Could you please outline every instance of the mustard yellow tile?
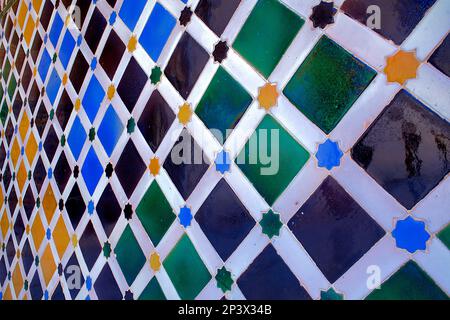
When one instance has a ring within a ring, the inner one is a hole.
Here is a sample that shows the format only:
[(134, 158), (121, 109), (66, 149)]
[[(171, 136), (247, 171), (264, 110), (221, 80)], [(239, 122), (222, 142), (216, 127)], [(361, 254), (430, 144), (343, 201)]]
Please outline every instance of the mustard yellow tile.
[(17, 140), (17, 138), (15, 138), (11, 149), (11, 154), (10, 152), (11, 159), (13, 163), (14, 169), (16, 166), (17, 162), (20, 155), (20, 148), (19, 144)]
[(30, 14), (24, 33), (24, 39), (25, 39), (27, 44), (30, 45), (32, 36), (36, 25), (35, 22), (31, 16)]
[(23, 188), (25, 183), (27, 179), (27, 172), (23, 161), (21, 161), (17, 174), (17, 182), (21, 193), (23, 190)]
[(45, 231), (39, 214), (37, 214), (33, 223), (31, 230), (31, 232), (36, 251), (38, 251), (40, 247), (45, 236)]
[(0, 209), (4, 208), (3, 207), (4, 201), (3, 202), (4, 198), (3, 191), (0, 185)]
[(24, 1), (22, 0), (21, 3), (18, 16), (18, 22), (21, 29), (23, 29), (24, 24), (26, 17), (28, 11), (26, 1)]
[(2, 238), (5, 239), (6, 237), (7, 232), (9, 228), (9, 221), (6, 210), (4, 210), (3, 213), (2, 217), (0, 221), (0, 225), (2, 234)]
[(7, 300), (6, 301), (12, 300), (12, 294), (11, 296), (10, 286), (8, 285), (5, 290), (4, 294), (3, 295), (3, 300)]
[(32, 3), (34, 8), (37, 14), (38, 12), (39, 14), (40, 7), (41, 9), (42, 0), (33, 0)]
[(45, 284), (48, 285), (56, 269), (56, 265), (54, 261), (53, 255), (49, 244), (47, 244), (46, 248), (42, 256), (41, 261), (41, 268), (44, 276)]
[(12, 281), (16, 297), (19, 296), (21, 289), (22, 291), (23, 285), (23, 279), (19, 264), (16, 264), (16, 266), (12, 275)]
[(53, 238), (60, 260), (63, 256), (66, 250), (66, 249), (70, 242), (70, 238), (68, 233), (62, 216), (60, 216), (53, 232)]
[(28, 117), (26, 112), (24, 112), (19, 126), (19, 131), (22, 141), (24, 141), (30, 125), (30, 121)]
[(31, 166), (33, 162), (38, 149), (38, 145), (35, 139), (33, 134), (31, 134), (28, 139), (28, 141), (25, 150), (26, 155), (28, 160), (28, 164)]
[(51, 186), (51, 184), (49, 184), (46, 191), (42, 202), (42, 206), (48, 223), (50, 224), (52, 218), (57, 207), (57, 203), (55, 197), (54, 192)]

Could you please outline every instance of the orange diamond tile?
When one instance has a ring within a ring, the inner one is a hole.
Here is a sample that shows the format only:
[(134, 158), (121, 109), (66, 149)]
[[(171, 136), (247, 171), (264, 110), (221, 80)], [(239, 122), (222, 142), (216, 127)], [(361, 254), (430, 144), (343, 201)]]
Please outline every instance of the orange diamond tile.
[(11, 149), (11, 154), (10, 152), (11, 159), (13, 163), (14, 169), (16, 166), (17, 162), (20, 155), (20, 147), (17, 141), (17, 138), (15, 138)]
[(70, 242), (70, 238), (68, 233), (62, 216), (60, 216), (53, 232), (53, 237), (57, 251), (58, 251), (59, 258), (62, 259), (66, 249)]
[(32, 36), (35, 28), (35, 22), (31, 16), (30, 14), (24, 33), (24, 39), (25, 39), (27, 44), (30, 45)]
[(37, 14), (38, 12), (39, 14), (40, 7), (41, 9), (42, 1), (43, 0), (33, 0), (32, 3), (34, 8)]
[(54, 261), (53, 255), (49, 244), (47, 244), (46, 248), (42, 256), (41, 261), (41, 268), (44, 276), (45, 284), (48, 285), (56, 269), (56, 265)]
[(17, 263), (13, 273), (12, 276), (12, 281), (16, 297), (18, 297), (23, 287), (23, 279), (22, 274), (20, 269), (20, 265)]
[(31, 231), (32, 236), (36, 251), (39, 250), (41, 244), (45, 236), (45, 231), (39, 214), (37, 214), (32, 226)]
[(3, 213), (2, 217), (0, 221), (0, 225), (2, 234), (2, 238), (5, 239), (6, 237), (7, 232), (9, 228), (9, 221), (6, 210), (4, 210)]
[(23, 191), (23, 187), (25, 183), (27, 180), (27, 172), (23, 161), (21, 161), (17, 174), (17, 182), (21, 193)]
[(31, 166), (32, 164), (38, 149), (38, 145), (35, 139), (33, 134), (31, 134), (28, 139), (28, 141), (25, 150), (26, 155), (28, 160), (28, 164)]
[(21, 4), (19, 11), (18, 18), (18, 22), (21, 29), (23, 29), (24, 24), (25, 22), (26, 16), (28, 11), (26, 2), (24, 1), (22, 1)]
[(47, 221), (50, 225), (51, 220), (57, 207), (57, 203), (55, 198), (53, 188), (52, 190), (51, 184), (49, 184), (44, 196), (42, 203), (43, 209), (45, 213), (47, 220)]
[(23, 141), (24, 141), (30, 125), (30, 121), (28, 117), (26, 112), (24, 112), (20, 123), (19, 130), (20, 136), (22, 140)]

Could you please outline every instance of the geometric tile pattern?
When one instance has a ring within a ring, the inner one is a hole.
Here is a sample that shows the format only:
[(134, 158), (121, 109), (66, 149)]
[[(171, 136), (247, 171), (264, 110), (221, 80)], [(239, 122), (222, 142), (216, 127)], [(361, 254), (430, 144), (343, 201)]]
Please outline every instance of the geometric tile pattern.
[[(450, 179), (450, 83), (448, 62), (450, 7), (448, 0), (336, 0), (321, 13), (318, 1), (270, 0), (18, 0), (1, 20), (0, 30), (0, 299), (316, 299), (337, 297), (347, 299), (449, 299), (450, 289), (449, 265)], [(402, 80), (410, 66), (391, 67), (388, 57), (405, 53), (417, 61), (411, 76), (401, 84), (389, 81), (393, 69)], [(420, 240), (403, 225), (405, 220), (424, 229)], [(330, 140), (340, 161), (327, 159)], [(411, 253), (403, 248), (412, 243), (419, 249)], [(190, 151), (177, 148), (183, 139)], [(174, 154), (191, 161), (177, 163)], [(378, 8), (382, 24), (376, 27)]]

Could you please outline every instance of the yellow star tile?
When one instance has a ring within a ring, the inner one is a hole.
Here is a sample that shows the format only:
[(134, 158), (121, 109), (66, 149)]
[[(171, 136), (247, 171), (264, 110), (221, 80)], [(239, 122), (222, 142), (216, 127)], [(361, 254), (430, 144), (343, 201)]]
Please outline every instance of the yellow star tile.
[(161, 264), (159, 255), (155, 252), (153, 253), (152, 253), (149, 260), (150, 260), (150, 265), (151, 269), (155, 272), (159, 271), (160, 269)]
[(258, 98), (259, 106), (267, 111), (271, 108), (277, 105), (277, 102), (279, 95), (276, 84), (267, 83), (267, 84), (259, 89), (259, 93)]
[(51, 221), (57, 207), (57, 202), (55, 198), (54, 192), (52, 188), (51, 184), (49, 184), (45, 193), (42, 203), (42, 206), (49, 225)]
[(112, 100), (114, 97), (116, 90), (114, 85), (112, 83), (108, 88), (107, 92), (107, 96), (109, 100)]
[(53, 237), (58, 254), (60, 259), (62, 260), (64, 254), (66, 250), (66, 249), (70, 242), (70, 238), (65, 225), (64, 220), (62, 216), (60, 216), (54, 229), (53, 233)]
[(36, 251), (38, 251), (40, 247), (45, 236), (45, 231), (39, 214), (37, 214), (34, 221), (32, 226), (31, 231), (32, 236)]
[(78, 239), (76, 234), (73, 234), (71, 239), (72, 245), (74, 248), (77, 247), (78, 243)]
[(25, 183), (27, 180), (27, 172), (22, 159), (17, 174), (17, 181), (19, 188), (20, 192), (22, 192), (23, 191), (23, 187)]
[(387, 64), (384, 70), (387, 77), (388, 82), (397, 82), (402, 85), (408, 80), (416, 78), (417, 74), (417, 70), (420, 65), (420, 61), (416, 58), (415, 52), (409, 52), (401, 50), (392, 56), (387, 58)]
[(78, 98), (77, 97), (74, 107), (76, 111), (79, 111), (81, 106), (81, 100)]
[(29, 165), (31, 166), (33, 162), (38, 149), (38, 145), (35, 139), (33, 134), (31, 134), (28, 139), (28, 141), (25, 150), (26, 155), (28, 162)]
[(179, 120), (179, 122), (185, 126), (188, 124), (192, 116), (193, 111), (188, 103), (184, 103), (179, 109), (178, 115), (177, 116)]
[(41, 259), (41, 268), (44, 276), (45, 284), (48, 285), (54, 274), (56, 270), (56, 264), (55, 264), (53, 255), (49, 244), (47, 244), (47, 245)]
[(62, 83), (65, 87), (68, 81), (68, 77), (67, 73), (64, 73), (62, 81)]
[(26, 112), (24, 112), (19, 126), (19, 131), (22, 142), (24, 141), (30, 125), (30, 121), (28, 117)]
[(135, 35), (133, 35), (130, 39), (127, 46), (129, 52), (134, 52), (136, 49), (137, 43), (137, 39)]
[(153, 176), (155, 176), (159, 174), (160, 168), (159, 159), (155, 157), (154, 158), (150, 160), (149, 168), (150, 172)]
[(31, 225), (27, 224), (25, 230), (26, 234), (29, 235), (31, 230), (30, 226)]

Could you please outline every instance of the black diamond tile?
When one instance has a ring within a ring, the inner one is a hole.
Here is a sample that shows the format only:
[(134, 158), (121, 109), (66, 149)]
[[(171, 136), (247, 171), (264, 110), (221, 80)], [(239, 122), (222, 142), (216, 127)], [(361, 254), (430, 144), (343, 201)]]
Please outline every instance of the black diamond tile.
[(9, 185), (11, 181), (12, 175), (11, 177), (11, 172), (9, 166), (10, 165), (6, 165), (5, 169), (2, 175), (2, 179), (4, 187), (4, 190), (7, 191), (9, 187)]
[(87, 43), (91, 49), (94, 54), (95, 54), (97, 48), (106, 27), (107, 23), (105, 19), (99, 10), (96, 7), (92, 15), (84, 37)]
[(34, 112), (34, 111), (38, 102), (40, 95), (41, 94), (36, 82), (37, 81), (35, 81), (28, 95), (28, 104), (30, 109), (33, 114)]
[(25, 92), (27, 92), (32, 76), (32, 71), (28, 64), (29, 63), (26, 63), (24, 69), (21, 79), (22, 86)]
[[(75, 268), (81, 268), (79, 264), (79, 262), (75, 253), (74, 252), (66, 264), (64, 270), (64, 275), (67, 281), (73, 276)], [(78, 284), (80, 284), (80, 287), (74, 286), (69, 287), (69, 291), (72, 298), (73, 299), (75, 299), (79, 292), (81, 287), (84, 285), (84, 281), (85, 281), (83, 276), (81, 272), (80, 275), (80, 280)]]
[(115, 168), (116, 174), (127, 196), (130, 197), (141, 178), (146, 168), (146, 167), (135, 146), (131, 139), (127, 144)]
[(90, 4), (93, 2), (90, 0), (77, 0), (76, 2), (76, 6), (79, 8), (80, 12), (80, 23), (81, 27), (84, 23), (90, 6)]
[(40, 192), (42, 185), (47, 175), (47, 172), (43, 163), (40, 157), (39, 157), (34, 170), (33, 177), (37, 191)]
[(142, 134), (152, 150), (155, 152), (158, 148), (170, 127), (175, 119), (175, 114), (158, 91), (155, 90), (148, 101), (138, 122), (138, 126)]
[(56, 165), (53, 173), (58, 186), (60, 190), (61, 194), (63, 193), (67, 183), (72, 173), (66, 157), (64, 152), (62, 152), (60, 156)]
[(5, 144), (0, 144), (0, 172), (3, 167), (6, 157), (6, 151), (4, 145)]
[(450, 171), (450, 125), (405, 91), (401, 91), (386, 108), (383, 112), (352, 149), (352, 157), (360, 165), (387, 191), (408, 209), (412, 208), (432, 190)]
[(100, 198), (96, 208), (97, 212), (102, 224), (106, 234), (109, 237), (121, 214), (122, 210), (118, 202), (110, 184), (108, 184), (103, 192), (102, 196)]
[(33, 44), (30, 51), (30, 54), (32, 58), (35, 63), (37, 62), (37, 58), (38, 56), (43, 43), (42, 39), (40, 36), (39, 32), (36, 32), (34, 38)]
[(39, 19), (40, 23), (42, 26), (45, 31), (47, 29), (52, 15), (54, 11), (54, 6), (52, 2), (53, 1), (45, 1), (45, 4)]
[(86, 207), (85, 203), (82, 197), (81, 193), (77, 184), (75, 183), (72, 190), (67, 199), (65, 205), (66, 210), (68, 214), (74, 230), (76, 229), (85, 211)]
[(99, 299), (100, 300), (122, 300), (122, 294), (117, 284), (113, 274), (110, 268), (108, 263), (106, 263), (96, 280), (94, 286), (94, 288)]
[(61, 284), (60, 282), (57, 287), (55, 289), (51, 297), (51, 300), (58, 301), (66, 300), (65, 299), (65, 298)]
[(16, 254), (16, 249), (15, 249), (13, 241), (11, 236), (10, 235), (9, 240), (6, 246), (6, 256), (8, 259), (9, 265), (11, 266), (13, 260)]
[(17, 47), (18, 46), (19, 38), (16, 32), (14, 32), (13, 35), (12, 39), (10, 43), (10, 51), (12, 56), (15, 56)]
[(186, 32), (185, 32), (179, 42), (171, 57), (169, 62), (164, 72), (168, 79), (179, 92), (184, 99), (187, 99), (199, 77), (209, 58), (209, 56), (205, 50)]
[(225, 29), (241, 1), (242, 0), (201, 0), (196, 8), (195, 13), (213, 32), (220, 36)]
[(75, 90), (79, 93), (85, 77), (89, 66), (81, 51), (80, 50), (77, 54), (73, 64), (69, 78), (72, 83)]
[(63, 130), (65, 130), (68, 121), (72, 112), (73, 108), (73, 104), (66, 90), (64, 90), (56, 110), (56, 116), (60, 125)]
[(47, 136), (44, 144), (44, 148), (47, 156), (49, 160), (49, 162), (52, 162), (55, 153), (59, 145), (59, 140), (57, 135), (52, 125), (50, 128), (47, 134)]
[(38, 272), (36, 271), (32, 280), (29, 287), (30, 294), (33, 300), (39, 300), (42, 298), (43, 294)]
[(15, 191), (14, 188), (11, 188), (11, 189), (8, 196), (8, 202), (10, 210), (11, 215), (13, 215), (14, 212), (18, 202), (18, 199)]
[(122, 100), (127, 108), (131, 113), (144, 87), (148, 80), (148, 76), (146, 74), (139, 65), (137, 61), (132, 57), (122, 77), (119, 85), (117, 90)]
[(223, 260), (226, 261), (247, 235), (255, 224), (255, 222), (245, 207), (240, 201), (234, 192), (224, 179), (222, 178), (210, 194), (196, 214), (195, 218), (203, 231)]
[(5, 282), (7, 275), (7, 271), (8, 273), (6, 266), (5, 259), (2, 259), (1, 256), (2, 256), (0, 253), (0, 287), (3, 287), (3, 285)]
[(25, 57), (25, 53), (23, 47), (21, 46), (18, 52), (15, 62), (16, 69), (20, 75), (20, 71), (21, 72)]
[(39, 107), (37, 115), (36, 114), (35, 124), (40, 136), (42, 137), (43, 132), (47, 123), (49, 116), (45, 107), (44, 103), (41, 103), (40, 107)]
[(31, 247), (29, 243), (29, 240), (27, 239), (24, 244), (22, 251), (22, 260), (24, 268), (25, 274), (28, 274), (29, 271), (34, 262), (34, 258), (32, 252)]
[(102, 249), (97, 236), (94, 228), (91, 222), (89, 222), (86, 227), (79, 241), (80, 248), (83, 254), (84, 259), (89, 270), (91, 270), (100, 254)]
[[(175, 144), (173, 148), (179, 148), (181, 143), (190, 144), (190, 148), (184, 148), (180, 150), (180, 152), (170, 152), (163, 166), (169, 175), (171, 179), (184, 199), (188, 198), (206, 171), (209, 165), (204, 160), (203, 154), (201, 149), (186, 129), (183, 129), (179, 139)], [(173, 153), (185, 160), (180, 164), (177, 163), (178, 159), (174, 162), (171, 155)], [(184, 150), (190, 150), (190, 154), (184, 154)]]
[(368, 215), (332, 177), (328, 177), (307, 201), (291, 219), (287, 225), (301, 243), (328, 280), (333, 283), (338, 279), (372, 247), (385, 233), (383, 229)]
[(12, 106), (13, 112), (15, 119), (18, 119), (20, 112), (22, 109), (23, 105), (23, 101), (20, 95), (20, 91), (16, 96)]
[(13, 228), (17, 243), (20, 243), (25, 230), (25, 226), (19, 210), (19, 214), (16, 217), (14, 222), (14, 226)]
[(310, 297), (306, 291), (301, 285), (299, 281), (293, 274), (271, 244), (269, 244), (240, 277), (236, 282), (247, 300), (310, 300)]
[(35, 205), (35, 199), (32, 190), (31, 186), (28, 186), (27, 190), (23, 199), (23, 205), (27, 218), (30, 219), (32, 213)]
[(14, 132), (14, 127), (12, 123), (12, 122), (11, 118), (8, 122), (8, 123), (5, 130), (5, 135), (8, 145), (11, 143), (11, 140), (13, 136)]
[(442, 44), (439, 47), (433, 54), (429, 60), (429, 62), (433, 65), (439, 70), (445, 74), (450, 77), (450, 61), (449, 56), (450, 58), (450, 33), (444, 40)]
[(125, 45), (113, 29), (108, 38), (99, 61), (101, 65), (111, 80), (112, 80), (119, 64), (123, 54), (126, 48)]

